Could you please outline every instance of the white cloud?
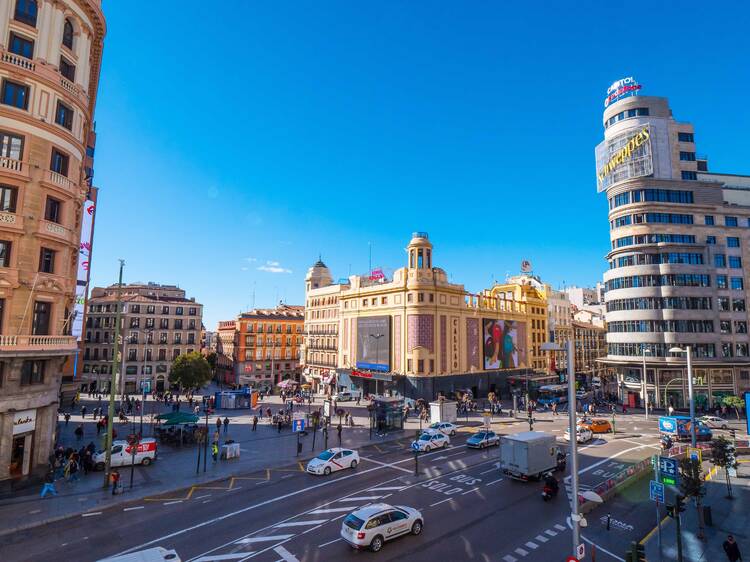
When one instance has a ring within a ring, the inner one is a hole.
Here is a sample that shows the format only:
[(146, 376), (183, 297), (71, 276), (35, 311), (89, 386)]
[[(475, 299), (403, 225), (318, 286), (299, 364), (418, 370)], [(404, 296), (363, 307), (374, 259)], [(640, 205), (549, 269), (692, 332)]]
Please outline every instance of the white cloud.
[(293, 273), (290, 269), (282, 267), (278, 261), (267, 261), (264, 265), (257, 267), (257, 270), (276, 274), (279, 273)]
[(274, 267), (277, 267), (281, 264), (277, 261), (268, 261), (267, 260), (266, 265)]
[(252, 263), (257, 262), (257, 258), (253, 257), (246, 257), (245, 259), (248, 263)]
[(248, 271), (249, 268), (247, 267), (241, 267), (241, 270), (244, 271)]

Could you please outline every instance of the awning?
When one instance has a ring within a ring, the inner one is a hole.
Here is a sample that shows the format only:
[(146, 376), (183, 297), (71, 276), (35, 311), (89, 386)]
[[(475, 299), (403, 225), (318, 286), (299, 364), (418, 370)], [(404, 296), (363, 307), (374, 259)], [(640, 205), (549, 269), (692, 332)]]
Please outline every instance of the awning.
[(199, 418), (197, 415), (185, 412), (181, 412), (170, 412), (156, 416), (156, 419), (162, 420), (164, 426), (196, 423)]

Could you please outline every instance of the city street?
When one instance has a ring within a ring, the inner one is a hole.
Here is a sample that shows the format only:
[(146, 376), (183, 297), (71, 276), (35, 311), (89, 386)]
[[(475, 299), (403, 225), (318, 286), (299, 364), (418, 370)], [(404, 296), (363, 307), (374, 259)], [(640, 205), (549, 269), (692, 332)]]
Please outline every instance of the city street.
[[(547, 504), (540, 499), (541, 484), (516, 482), (502, 475), (497, 468), (498, 448), (481, 451), (465, 449), (465, 440), (477, 427), (462, 427), (449, 448), (421, 455), (418, 476), (414, 477), (414, 459), (408, 448), (409, 439), (360, 448), (361, 464), (355, 469), (318, 477), (306, 474), (301, 463), (255, 472), (204, 487), (197, 486), (98, 511), (14, 534), (2, 549), (8, 559), (36, 561), (58, 558), (91, 560), (156, 546), (176, 549), (183, 560), (219, 561), (252, 559), (274, 561), (346, 559), (370, 554), (356, 552), (338, 538), (342, 519), (351, 511), (373, 501), (417, 507), (424, 515), (425, 527), (420, 537), (406, 536), (386, 545), (379, 556), (388, 559), (428, 560), (442, 557), (513, 562), (517, 560), (553, 560), (572, 549), (570, 531), (566, 520), (569, 513), (563, 486), (559, 497)], [(580, 470), (582, 489), (592, 488), (627, 466), (649, 456), (659, 448), (653, 419), (647, 429), (641, 416), (618, 417), (618, 434), (596, 439), (580, 448)], [(568, 418), (561, 416), (555, 419), (544, 413), (535, 428), (561, 436)], [(604, 547), (598, 550), (598, 560), (618, 560), (627, 544), (623, 543), (610, 557)], [(528, 430), (528, 424), (520, 421), (502, 427), (504, 433)], [(595, 519), (600, 516), (599, 509), (590, 516)]]

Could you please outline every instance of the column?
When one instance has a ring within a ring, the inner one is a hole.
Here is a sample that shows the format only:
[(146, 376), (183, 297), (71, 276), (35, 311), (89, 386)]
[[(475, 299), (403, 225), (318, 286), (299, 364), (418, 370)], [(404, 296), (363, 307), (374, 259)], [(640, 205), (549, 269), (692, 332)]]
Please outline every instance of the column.
[(59, 61), (61, 49), (61, 45), (63, 30), (64, 15), (61, 7), (56, 5), (52, 7), (51, 27), (48, 31), (49, 44), (47, 52), (48, 52), (48, 57), (47, 62), (57, 67), (59, 66)]
[(11, 0), (0, 0), (0, 45), (5, 48), (9, 47), (7, 44), (8, 36), (9, 22), (11, 15)]
[(79, 69), (76, 74), (77, 79), (76, 82), (83, 87), (83, 91), (88, 92), (90, 77), (90, 61), (91, 37), (86, 30), (83, 29), (79, 37), (78, 64)]
[(40, 3), (38, 22), (37, 26), (39, 31), (36, 52), (36, 58), (40, 59), (46, 62), (48, 61), (48, 54), (50, 34), (50, 29), (52, 14), (52, 4), (46, 0)]

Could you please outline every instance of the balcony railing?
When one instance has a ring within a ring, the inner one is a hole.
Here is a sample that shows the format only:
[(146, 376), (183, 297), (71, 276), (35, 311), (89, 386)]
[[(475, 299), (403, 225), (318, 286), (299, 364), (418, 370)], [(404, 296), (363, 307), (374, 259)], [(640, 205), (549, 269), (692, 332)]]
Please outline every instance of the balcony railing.
[(2, 61), (27, 70), (34, 71), (35, 69), (35, 63), (27, 58), (20, 56), (10, 52), (2, 52)]
[(72, 180), (65, 176), (57, 172), (50, 170), (45, 170), (44, 174), (44, 179), (49, 182), (53, 184), (57, 185), (75, 194), (77, 188), (76, 184)]
[(23, 161), (13, 158), (2, 156), (0, 156), (0, 170), (10, 171), (18, 174), (27, 175), (27, 173)]
[(70, 336), (28, 335), (0, 335), (0, 352), (24, 353), (33, 352), (63, 354), (74, 353), (78, 348), (76, 337)]

